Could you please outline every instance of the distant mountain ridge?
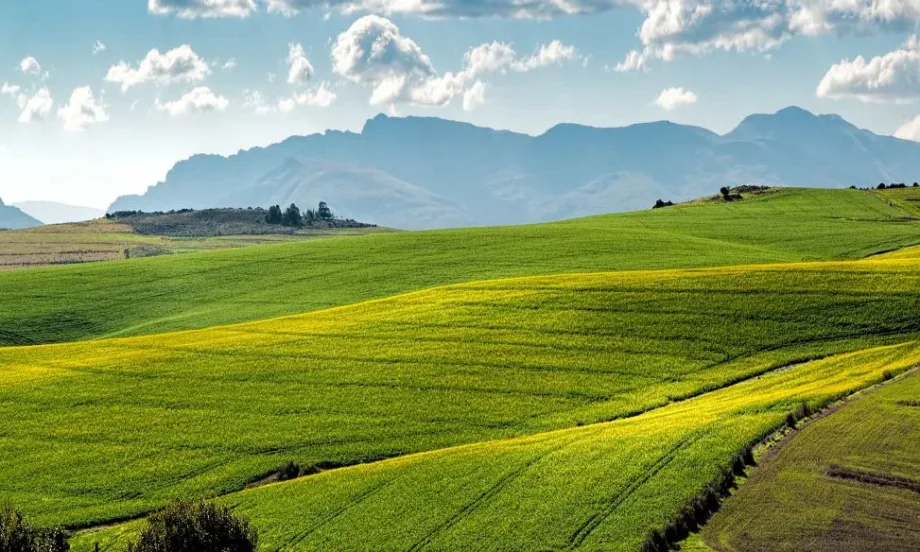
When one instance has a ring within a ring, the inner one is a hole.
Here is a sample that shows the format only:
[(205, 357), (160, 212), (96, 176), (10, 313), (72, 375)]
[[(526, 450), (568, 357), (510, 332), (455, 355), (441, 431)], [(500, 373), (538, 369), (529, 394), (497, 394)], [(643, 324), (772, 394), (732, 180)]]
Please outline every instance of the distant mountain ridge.
[(13, 205), (30, 216), (46, 224), (54, 224), (85, 221), (95, 219), (101, 217), (105, 214), (105, 210), (50, 201), (22, 201)]
[(28, 215), (16, 207), (7, 205), (0, 198), (0, 229), (12, 230), (39, 226), (43, 226), (42, 222)]
[(431, 117), (394, 118), (382, 115), (369, 119), (360, 133), (335, 131), (289, 138), (277, 144), (245, 150), (231, 156), (197, 155), (176, 164), (163, 182), (149, 188), (144, 195), (119, 197), (108, 211), (282, 205), (289, 204), (310, 205), (324, 199), (342, 216), (398, 228), (425, 228), (536, 222), (649, 207), (659, 198), (677, 201), (714, 193), (722, 186), (750, 184), (819, 187), (869, 186), (881, 181), (913, 181), (920, 178), (920, 144), (859, 129), (836, 115), (816, 115), (793, 106), (774, 113), (747, 116), (734, 130), (722, 136), (703, 128), (662, 121), (615, 128), (600, 128), (560, 123), (537, 137)]

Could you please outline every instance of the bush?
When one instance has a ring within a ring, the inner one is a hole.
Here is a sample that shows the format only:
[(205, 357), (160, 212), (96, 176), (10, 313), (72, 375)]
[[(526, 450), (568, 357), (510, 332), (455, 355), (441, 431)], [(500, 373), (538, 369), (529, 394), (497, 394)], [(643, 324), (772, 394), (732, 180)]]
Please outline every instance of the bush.
[(257, 545), (257, 534), (246, 519), (234, 515), (227, 507), (204, 501), (191, 502), (187, 501), (177, 501), (149, 518), (147, 527), (143, 529), (137, 542), (128, 545), (127, 552), (255, 552)]
[(60, 529), (40, 530), (33, 529), (24, 519), (21, 512), (9, 506), (2, 506), (0, 510), (0, 552), (68, 552), (70, 547), (67, 541), (68, 535)]
[(653, 206), (653, 209), (661, 208), (671, 206), (675, 205), (674, 204), (674, 203), (670, 201), (663, 201), (662, 199), (658, 199)]
[(728, 187), (721, 187), (720, 190), (720, 192), (723, 197), (727, 197), (729, 195), (730, 191)]

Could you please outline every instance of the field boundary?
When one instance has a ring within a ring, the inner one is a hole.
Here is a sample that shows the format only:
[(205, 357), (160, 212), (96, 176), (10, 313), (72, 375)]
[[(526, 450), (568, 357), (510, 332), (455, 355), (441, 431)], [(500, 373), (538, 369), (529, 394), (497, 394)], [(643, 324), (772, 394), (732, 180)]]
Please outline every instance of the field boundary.
[[(695, 537), (695, 548), (690, 549), (699, 552), (707, 551), (724, 552), (704, 540), (701, 535), (701, 530), (718, 511), (724, 501), (729, 499), (754, 471), (763, 463), (769, 461), (793, 441), (796, 436), (806, 427), (837, 412), (854, 401), (874, 393), (887, 386), (920, 373), (920, 363), (883, 381), (852, 392), (844, 397), (832, 400), (818, 410), (795, 421), (794, 425), (789, 424), (790, 419), (751, 447), (753, 463), (745, 463), (748, 467), (740, 473), (741, 479), (733, 478), (731, 486), (724, 495), (719, 497), (717, 507), (699, 523), (697, 529), (684, 537), (667, 545), (680, 547), (686, 543), (690, 537)], [(892, 482), (876, 482), (877, 477), (839, 468), (833, 473), (827, 473), (831, 477), (856, 480), (862, 483), (904, 487)], [(646, 546), (642, 552), (658, 552), (660, 549)], [(908, 490), (920, 493), (920, 487), (908, 487)], [(859, 479), (863, 475), (867, 475), (871, 480)], [(917, 486), (918, 482), (909, 481)]]

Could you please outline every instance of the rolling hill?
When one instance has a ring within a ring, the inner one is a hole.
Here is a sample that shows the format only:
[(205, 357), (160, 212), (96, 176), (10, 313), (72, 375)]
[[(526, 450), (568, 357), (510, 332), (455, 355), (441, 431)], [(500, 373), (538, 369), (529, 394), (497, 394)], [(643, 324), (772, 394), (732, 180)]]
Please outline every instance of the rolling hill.
[(243, 151), (231, 156), (199, 155), (176, 164), (165, 179), (139, 196), (121, 196), (108, 210), (157, 210), (298, 203), (302, 205), (324, 200), (338, 206), (343, 216), (395, 228), (428, 228), (529, 223), (650, 207), (656, 199), (685, 200), (711, 193), (720, 187), (750, 184), (817, 187), (873, 186), (880, 181), (913, 181), (920, 178), (920, 144), (862, 130), (833, 115), (816, 115), (792, 106), (771, 115), (751, 115), (726, 135), (668, 122), (645, 123), (622, 128), (596, 128), (561, 123), (536, 137), (434, 118), (396, 118), (380, 115), (368, 121), (360, 133), (329, 131), (323, 134), (292, 137), (278, 144)]
[[(542, 225), (382, 234), (254, 248), (0, 274), (0, 345), (53, 342), (116, 335), (131, 335), (198, 328), (316, 310), (435, 286), (481, 279), (554, 273), (713, 266), (822, 259), (852, 259), (920, 242), (920, 221), (910, 212), (872, 191), (788, 189), (733, 202), (714, 200), (656, 210), (587, 218)], [(917, 194), (914, 189), (891, 191), (906, 199)]]
[[(396, 233), (4, 273), (0, 275), (0, 420), (0, 501), (13, 503), (38, 525), (74, 528), (73, 550), (120, 552), (142, 522), (134, 520), (177, 498), (214, 497), (253, 519), (263, 550), (595, 550), (599, 551), (660, 550), (660, 539), (672, 542), (709, 516), (755, 444), (810, 411), (913, 370), (920, 360), (920, 226), (917, 189), (881, 191), (787, 189), (753, 193), (734, 200), (712, 197), (668, 208), (527, 226)], [(300, 478), (277, 483), (282, 467), (293, 462)], [(880, 456), (856, 443), (864, 459)]]

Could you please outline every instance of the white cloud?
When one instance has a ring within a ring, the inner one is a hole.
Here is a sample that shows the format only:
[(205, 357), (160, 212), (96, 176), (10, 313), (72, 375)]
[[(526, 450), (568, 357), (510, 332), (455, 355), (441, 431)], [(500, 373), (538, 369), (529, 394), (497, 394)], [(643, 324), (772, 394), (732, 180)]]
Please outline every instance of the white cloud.
[(464, 72), (468, 73), (472, 76), (488, 72), (502, 71), (515, 62), (516, 52), (510, 44), (499, 42), (491, 42), (482, 44), (467, 51), (464, 57)]
[(98, 40), (96, 40), (92, 47), (92, 55), (96, 55), (106, 50), (106, 48), (105, 44)]
[(19, 101), (21, 112), (18, 121), (26, 123), (41, 121), (45, 119), (51, 111), (53, 106), (53, 100), (48, 89), (43, 87), (30, 97), (23, 95)]
[(920, 114), (914, 118), (906, 122), (898, 128), (894, 135), (899, 138), (916, 141), (920, 142)]
[(314, 90), (304, 92), (296, 93), (290, 98), (281, 100), (278, 105), (278, 109), (282, 112), (290, 112), (298, 106), (306, 105), (317, 107), (329, 107), (336, 100), (337, 95), (331, 91), (327, 82), (322, 82), (319, 87)]
[(624, 60), (615, 65), (614, 70), (621, 72), (644, 70), (647, 68), (647, 56), (638, 50), (633, 50), (628, 53)]
[(481, 81), (476, 81), (469, 89), (464, 92), (463, 99), (463, 109), (467, 111), (471, 111), (481, 106), (485, 103), (486, 84)]
[(851, 98), (866, 102), (882, 102), (905, 103), (916, 101), (920, 92), (920, 41), (915, 37), (911, 37), (902, 47), (867, 61), (861, 56), (834, 64), (823, 77), (815, 92), (818, 97), (836, 99)]
[(244, 100), (243, 103), (243, 107), (253, 109), (256, 113), (261, 115), (275, 111), (275, 107), (267, 104), (261, 92), (254, 90), (244, 90), (243, 95)]
[(150, 13), (161, 15), (174, 14), (183, 19), (233, 17), (241, 18), (246, 17), (253, 13), (257, 8), (255, 0), (148, 0), (148, 9)]
[(233, 69), (237, 66), (237, 62), (235, 58), (230, 58), (227, 60), (222, 64), (221, 65), (221, 69), (228, 71)]
[(206, 62), (187, 45), (183, 45), (161, 54), (157, 49), (150, 50), (144, 59), (140, 62), (136, 68), (123, 61), (113, 66), (108, 70), (105, 80), (109, 82), (119, 83), (123, 92), (134, 86), (148, 82), (153, 82), (159, 85), (166, 85), (174, 83), (189, 83), (203, 80), (211, 71)]
[(287, 81), (289, 84), (296, 85), (304, 84), (312, 78), (314, 71), (313, 67), (308, 60), (304, 49), (302, 45), (298, 43), (290, 43), (287, 61), (289, 69)]
[(174, 117), (196, 112), (206, 112), (223, 111), (229, 106), (229, 100), (222, 96), (215, 94), (207, 86), (201, 86), (195, 88), (178, 99), (161, 105), (158, 99), (156, 106), (159, 111), (165, 112)]
[[(333, 72), (352, 82), (363, 84), (372, 88), (370, 99), (371, 105), (391, 105), (401, 103), (434, 106), (444, 105), (456, 96), (465, 92), (468, 86), (481, 74), (508, 70), (526, 71), (576, 58), (577, 54), (574, 48), (555, 41), (540, 47), (534, 55), (516, 60), (516, 54), (509, 44), (498, 42), (483, 44), (470, 49), (464, 56), (462, 70), (438, 74), (429, 58), (413, 40), (401, 34), (397, 26), (387, 19), (379, 16), (369, 15), (360, 18), (335, 39), (331, 52)], [(482, 87), (471, 98), (482, 92)]]
[(63, 121), (65, 130), (72, 132), (79, 132), (91, 125), (107, 121), (108, 117), (104, 105), (96, 100), (90, 87), (86, 86), (74, 89), (68, 103), (58, 109), (57, 114)]
[(29, 56), (21, 60), (19, 67), (20, 72), (33, 75), (41, 75), (42, 69), (36, 58)]
[(0, 94), (7, 95), (17, 100), (18, 103), (20, 97), (22, 97), (22, 90), (20, 86), (16, 85), (12, 85), (6, 82), (5, 81), (0, 90)]
[(682, 106), (696, 103), (697, 97), (693, 92), (680, 87), (673, 87), (662, 90), (655, 101), (655, 105), (665, 110), (670, 111)]
[(560, 64), (564, 62), (573, 60), (579, 57), (576, 50), (573, 46), (564, 44), (558, 40), (554, 40), (551, 42), (541, 46), (535, 54), (519, 61), (514, 64), (513, 68), (518, 71), (528, 71), (547, 66)]

